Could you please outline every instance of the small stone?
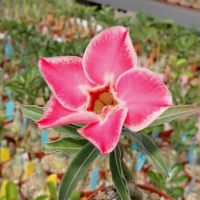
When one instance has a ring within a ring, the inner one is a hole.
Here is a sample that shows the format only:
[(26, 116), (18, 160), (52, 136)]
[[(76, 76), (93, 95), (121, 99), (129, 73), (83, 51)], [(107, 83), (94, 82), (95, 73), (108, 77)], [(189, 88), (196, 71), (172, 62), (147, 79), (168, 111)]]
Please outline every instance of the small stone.
[(151, 199), (158, 200), (160, 199), (159, 195), (155, 193), (151, 193)]

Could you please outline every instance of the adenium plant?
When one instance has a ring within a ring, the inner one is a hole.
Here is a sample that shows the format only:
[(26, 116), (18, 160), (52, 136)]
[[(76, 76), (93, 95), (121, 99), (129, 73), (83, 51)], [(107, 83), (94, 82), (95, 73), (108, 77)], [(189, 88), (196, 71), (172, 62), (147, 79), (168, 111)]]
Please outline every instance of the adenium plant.
[(88, 124), (77, 130), (81, 135), (97, 147), (101, 153), (110, 153), (116, 146), (119, 141), (120, 136), (123, 125), (132, 131), (139, 131), (146, 127), (169, 107), (172, 105), (172, 98), (170, 93), (161, 80), (149, 70), (137, 66), (137, 57), (133, 45), (129, 36), (127, 28), (120, 26), (116, 26), (103, 31), (91, 40), (82, 58), (69, 56), (61, 57), (41, 58), (39, 61), (39, 68), (42, 75), (46, 81), (53, 94), (46, 107), (43, 115), (37, 122), (40, 128), (52, 127), (75, 123), (81, 123)]
[[(167, 174), (167, 169), (153, 141), (147, 136), (137, 132), (149, 126), (158, 125), (180, 117), (191, 115), (199, 111), (199, 107), (195, 106), (182, 106), (172, 107), (172, 97), (169, 91), (162, 81), (152, 72), (146, 68), (138, 66), (136, 53), (129, 35), (128, 28), (121, 26), (116, 26), (107, 29), (95, 36), (90, 42), (82, 58), (74, 56), (65, 56), (45, 58), (40, 58), (39, 63), (39, 68), (42, 75), (52, 92), (52, 95), (44, 110), (33, 106), (26, 106), (22, 107), (22, 111), (31, 118), (35, 120), (40, 128), (57, 127), (64, 126), (63, 129), (71, 128), (70, 130), (76, 137), (70, 138), (67, 136), (59, 140), (45, 145), (45, 150), (59, 150), (64, 152), (70, 154), (71, 152), (69, 147), (76, 146), (77, 151), (66, 172), (61, 184), (59, 194), (59, 199), (64, 200), (69, 198), (81, 176), (86, 172), (90, 165), (96, 158), (100, 154), (110, 154), (110, 165), (113, 181), (120, 198), (124, 200), (133, 198), (137, 189), (134, 184), (132, 176), (129, 170), (123, 161), (123, 153), (119, 144), (121, 134), (134, 138), (143, 150), (153, 162), (160, 171)], [(132, 189), (135, 192), (130, 192), (127, 182), (132, 182)]]

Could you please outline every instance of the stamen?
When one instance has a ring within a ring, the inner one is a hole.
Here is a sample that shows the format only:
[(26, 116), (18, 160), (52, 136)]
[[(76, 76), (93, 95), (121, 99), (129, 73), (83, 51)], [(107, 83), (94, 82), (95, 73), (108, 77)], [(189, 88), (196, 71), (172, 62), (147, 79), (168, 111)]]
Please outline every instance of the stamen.
[(113, 99), (111, 94), (107, 92), (104, 92), (100, 94), (99, 97), (99, 98), (104, 104), (108, 105), (112, 105), (112, 103)]
[(111, 106), (111, 107), (116, 105), (117, 103), (117, 102), (114, 98), (111, 92), (110, 87), (111, 86), (105, 86), (107, 87), (98, 88), (97, 90), (93, 90), (89, 91), (90, 99), (90, 101), (87, 107), (87, 110), (93, 112), (97, 113), (95, 114), (100, 114), (103, 110), (106, 107)]
[(102, 110), (105, 105), (105, 104), (98, 99), (95, 101), (94, 110), (94, 112), (98, 113), (97, 114), (101, 113)]

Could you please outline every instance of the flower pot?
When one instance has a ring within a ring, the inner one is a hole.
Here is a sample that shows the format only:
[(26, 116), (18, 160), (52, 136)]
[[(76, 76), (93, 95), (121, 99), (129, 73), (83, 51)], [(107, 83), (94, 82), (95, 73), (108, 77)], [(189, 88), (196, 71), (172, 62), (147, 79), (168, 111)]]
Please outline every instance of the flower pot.
[(46, 189), (46, 183), (44, 177), (43, 177), (34, 176), (29, 179), (20, 183), (20, 193), (23, 199), (27, 200), (31, 198), (32, 197), (41, 196), (39, 195), (47, 194)]
[[(115, 198), (116, 193), (117, 194), (113, 186), (109, 186), (107, 187), (101, 187), (97, 189), (92, 192), (84, 193), (83, 192), (82, 197), (86, 197), (88, 199), (86, 200), (91, 200), (96, 199), (94, 198), (98, 195), (102, 195), (103, 196), (97, 199), (104, 198), (102, 199), (106, 198), (103, 195), (104, 191), (106, 194), (106, 190), (110, 190), (110, 194), (114, 196), (109, 198)], [(146, 185), (138, 184), (137, 186), (144, 191), (146, 191), (145, 195), (149, 195), (153, 193), (155, 197), (156, 196), (160, 199), (162, 196), (163, 200), (172, 200), (174, 199), (170, 197), (159, 190), (150, 185)], [(150, 200), (152, 200), (150, 199), (155, 200), (151, 198), (152, 197), (147, 196), (146, 199)], [(108, 191), (107, 193), (109, 193)]]
[(191, 179), (194, 179), (195, 177), (195, 181), (199, 183), (200, 183), (200, 166), (194, 166), (187, 164), (185, 164), (184, 167), (184, 171), (187, 176)]
[[(153, 194), (151, 193), (156, 194), (161, 198), (161, 197), (165, 199), (163, 200), (172, 200), (174, 199), (170, 197), (158, 189), (156, 189), (156, 188), (152, 186), (147, 184), (143, 185), (138, 184), (137, 186), (144, 191), (151, 192), (149, 193)], [(151, 197), (147, 197), (147, 199), (151, 200), (149, 198)]]
[(58, 178), (61, 179), (62, 179), (63, 176), (66, 169), (66, 167), (68, 163), (68, 159), (64, 156), (63, 157), (60, 153), (60, 156), (57, 156), (57, 154), (49, 153), (51, 154), (47, 154), (43, 156), (41, 160), (41, 164), (44, 170), (48, 175), (53, 174), (57, 174)]
[(0, 173), (1, 177), (5, 178), (6, 179), (12, 180), (13, 182), (18, 183), (20, 182), (20, 180), (23, 170), (22, 166), (18, 165), (14, 165), (13, 160), (8, 160), (10, 161), (3, 162), (0, 167), (1, 169)]

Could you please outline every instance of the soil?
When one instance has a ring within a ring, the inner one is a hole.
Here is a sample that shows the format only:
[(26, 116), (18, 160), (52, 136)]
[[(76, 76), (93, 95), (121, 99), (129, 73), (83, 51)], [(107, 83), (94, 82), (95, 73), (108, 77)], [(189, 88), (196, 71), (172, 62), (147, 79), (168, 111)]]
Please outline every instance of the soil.
[[(110, 187), (108, 187), (103, 190), (99, 191), (95, 194), (93, 194), (87, 199), (92, 200), (118, 200), (119, 198), (119, 197), (115, 189), (116, 188)], [(143, 190), (144, 192), (144, 196), (143, 200), (172, 200), (171, 198), (167, 198), (162, 196), (160, 196), (160, 194), (147, 190)]]

